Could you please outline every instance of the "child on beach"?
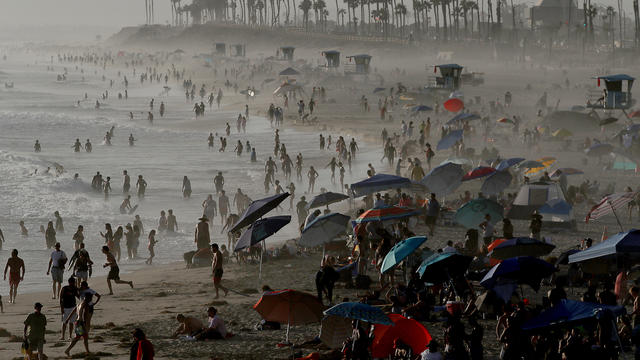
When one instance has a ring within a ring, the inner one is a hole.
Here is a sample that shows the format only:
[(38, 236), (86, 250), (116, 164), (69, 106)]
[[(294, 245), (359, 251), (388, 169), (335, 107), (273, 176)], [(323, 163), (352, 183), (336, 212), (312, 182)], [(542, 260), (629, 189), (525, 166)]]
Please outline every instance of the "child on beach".
[(155, 255), (154, 250), (155, 245), (157, 242), (155, 238), (156, 230), (151, 230), (148, 236), (149, 243), (148, 244), (148, 248), (150, 256), (146, 261), (145, 263), (149, 265), (153, 264), (152, 263), (152, 259), (153, 259)]

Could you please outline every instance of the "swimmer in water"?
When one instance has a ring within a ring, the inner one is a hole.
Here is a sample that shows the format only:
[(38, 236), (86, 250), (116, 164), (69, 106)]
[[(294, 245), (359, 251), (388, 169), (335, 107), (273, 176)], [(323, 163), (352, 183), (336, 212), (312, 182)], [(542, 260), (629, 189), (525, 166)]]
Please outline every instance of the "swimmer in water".
[(28, 229), (27, 229), (23, 220), (20, 220), (19, 224), (21, 231), (21, 235), (24, 237), (28, 237)]
[(123, 214), (127, 214), (128, 212), (132, 208), (130, 200), (131, 200), (131, 195), (128, 195), (123, 201), (121, 205), (120, 206), (120, 213)]
[(34, 147), (34, 151), (37, 153), (41, 152), (41, 143), (40, 145), (39, 140), (36, 140)]
[(136, 140), (131, 133), (128, 139), (129, 145), (130, 146), (134, 146), (134, 143)]
[(257, 158), (256, 149), (254, 148), (252, 148), (251, 153), (251, 162), (257, 162)]
[(105, 145), (111, 146), (109, 145), (111, 145), (111, 135), (109, 131), (107, 131), (104, 138)]
[(74, 152), (80, 152), (81, 149), (83, 149), (83, 147), (81, 143), (77, 137), (75, 143), (70, 147), (74, 149)]

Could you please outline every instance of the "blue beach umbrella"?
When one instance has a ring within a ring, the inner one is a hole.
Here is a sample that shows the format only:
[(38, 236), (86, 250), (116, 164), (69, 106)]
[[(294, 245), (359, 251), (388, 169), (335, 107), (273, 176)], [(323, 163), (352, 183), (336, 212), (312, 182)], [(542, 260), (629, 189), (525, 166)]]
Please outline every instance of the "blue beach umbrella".
[(434, 110), (430, 107), (425, 105), (419, 105), (414, 107), (410, 110), (413, 112), (423, 112), (430, 111)]
[(349, 196), (341, 193), (330, 192), (327, 192), (317, 195), (308, 203), (307, 208), (309, 209), (318, 207), (327, 206), (327, 209), (329, 204), (336, 203), (349, 198)]
[(463, 138), (463, 130), (454, 130), (456, 131), (452, 131), (439, 141), (437, 145), (436, 150), (445, 150), (453, 146), (455, 143)]
[(505, 189), (511, 184), (513, 177), (509, 172), (505, 171), (497, 171), (486, 178), (481, 188), (481, 192), (486, 195), (493, 195), (501, 193)]
[(627, 255), (636, 256), (640, 254), (640, 230), (633, 229), (626, 232), (621, 232), (608, 238), (608, 239), (589, 248), (569, 256), (569, 264), (591, 260), (598, 260), (609, 261), (613, 258), (619, 255)]
[(504, 260), (510, 258), (521, 256), (528, 256), (537, 257), (546, 255), (552, 252), (556, 246), (552, 244), (543, 242), (534, 238), (522, 237), (508, 239), (495, 247), (489, 255), (491, 257), (495, 259)]
[(320, 216), (315, 219), (303, 229), (298, 244), (305, 247), (313, 247), (322, 245), (331, 241), (339, 235), (345, 233), (350, 217), (339, 213), (331, 213), (326, 215)]
[(411, 186), (411, 181), (410, 179), (398, 176), (386, 174), (376, 174), (376, 175), (351, 185), (351, 189), (356, 197), (362, 196), (380, 191)]
[(436, 284), (448, 281), (452, 278), (461, 275), (465, 273), (472, 259), (471, 257), (462, 255), (456, 252), (451, 252), (447, 253), (435, 253), (424, 260), (418, 268), (417, 272), (422, 280), (428, 282)]
[(488, 199), (474, 199), (465, 204), (456, 211), (455, 218), (457, 223), (467, 228), (478, 228), (479, 224), (483, 222), (486, 214), (491, 215), (491, 222), (494, 224), (503, 219), (503, 214), (504, 210), (503, 206), (492, 200)]
[(234, 249), (234, 253), (252, 246), (267, 238), (275, 233), (288, 224), (291, 220), (291, 216), (287, 215), (285, 216), (278, 216), (270, 217), (258, 220), (245, 230), (240, 237)]
[(548, 329), (552, 327), (573, 326), (591, 320), (599, 319), (606, 314), (617, 316), (626, 314), (626, 309), (622, 306), (609, 306), (596, 303), (592, 303), (563, 299), (556, 305), (540, 313), (538, 316), (527, 321), (523, 324), (522, 329), (527, 331)]
[(553, 265), (543, 260), (529, 256), (521, 256), (507, 259), (491, 268), (480, 283), (483, 287), (490, 289), (505, 282), (512, 282), (516, 284), (526, 284), (532, 287), (535, 291), (539, 290), (541, 280), (550, 276), (557, 270)]
[(426, 236), (414, 236), (401, 241), (394, 245), (391, 249), (387, 254), (384, 259), (381, 266), (381, 273), (384, 273), (393, 268), (398, 264), (409, 256), (425, 242), (426, 242), (427, 238)]
[(460, 186), (462, 178), (464, 175), (464, 171), (460, 165), (450, 162), (438, 166), (432, 169), (420, 182), (429, 189), (430, 192), (435, 193), (440, 196), (448, 195)]
[(445, 124), (450, 125), (460, 121), (469, 121), (479, 119), (481, 118), (477, 114), (467, 113), (462, 113), (455, 116)]
[(367, 304), (354, 302), (343, 302), (345, 303), (338, 304), (324, 311), (324, 315), (332, 315), (357, 320), (364, 321), (369, 323), (387, 325), (393, 325), (393, 323), (385, 313), (379, 308)]
[(524, 158), (514, 157), (516, 158), (511, 158), (503, 160), (496, 166), (496, 170), (501, 171), (505, 170), (515, 165), (516, 165), (525, 160)]
[(242, 214), (239, 219), (229, 231), (230, 232), (234, 232), (246, 226), (248, 226), (275, 208), (290, 195), (287, 191), (284, 193), (275, 195), (261, 199), (253, 201)]

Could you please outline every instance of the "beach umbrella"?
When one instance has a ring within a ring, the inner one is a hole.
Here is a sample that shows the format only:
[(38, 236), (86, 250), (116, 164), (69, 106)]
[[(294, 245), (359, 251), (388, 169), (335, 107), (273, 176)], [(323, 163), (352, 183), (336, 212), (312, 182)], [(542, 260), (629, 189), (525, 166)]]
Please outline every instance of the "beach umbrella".
[(533, 175), (542, 171), (546, 169), (552, 165), (556, 162), (556, 159), (552, 157), (546, 157), (536, 160), (542, 164), (542, 166), (534, 168), (529, 168), (525, 173), (525, 175)]
[(630, 171), (628, 170), (635, 171), (638, 166), (636, 161), (629, 158), (629, 157), (614, 151), (612, 154), (614, 158), (613, 169), (617, 170)]
[(522, 256), (507, 259), (492, 267), (487, 273), (481, 281), (480, 284), (486, 288), (491, 289), (495, 286), (499, 285), (505, 281), (517, 284), (526, 284), (530, 286), (537, 292), (540, 287), (541, 280), (548, 277), (553, 274), (556, 270), (554, 266), (543, 260), (529, 256)]
[(299, 75), (300, 73), (300, 72), (291, 67), (289, 67), (279, 73), (280, 76), (288, 76)]
[(498, 124), (499, 123), (508, 124), (514, 124), (514, 121), (511, 119), (504, 117), (497, 119)]
[(494, 248), (508, 240), (509, 239), (503, 238), (500, 238), (496, 239), (487, 246), (487, 251), (489, 252), (493, 251)]
[(261, 315), (264, 320), (287, 324), (286, 342), (288, 342), (290, 325), (301, 325), (320, 322), (322, 318), (323, 305), (316, 296), (303, 292), (289, 289), (285, 290), (269, 292), (264, 293), (260, 299), (252, 308)]
[(443, 107), (447, 110), (451, 112), (457, 112), (463, 109), (464, 108), (464, 104), (462, 100), (458, 98), (450, 98), (443, 103)]
[(343, 302), (332, 307), (324, 311), (324, 315), (332, 315), (366, 322), (374, 324), (393, 325), (393, 323), (382, 309), (364, 303), (354, 302)]
[(228, 232), (234, 232), (253, 223), (254, 222), (275, 208), (291, 194), (287, 192), (253, 201), (250, 204), (245, 210), (238, 220)]
[(544, 167), (544, 166), (541, 161), (529, 160), (527, 161), (521, 162), (517, 167), (521, 169), (532, 169), (537, 168)]
[(381, 325), (375, 326), (373, 341), (371, 345), (371, 358), (378, 359), (386, 358), (394, 352), (394, 344), (398, 339), (411, 348), (413, 354), (421, 354), (427, 347), (432, 338), (426, 328), (419, 322), (413, 319), (408, 319), (401, 315), (397, 314), (390, 314), (389, 317), (395, 326)]
[[(469, 159), (465, 158), (455, 157), (450, 157), (441, 162), (440, 165), (443, 165), (448, 163), (452, 163), (457, 165), (466, 166), (473, 166), (473, 161)], [(465, 174), (463, 172), (460, 177)]]
[(640, 230), (632, 229), (626, 232), (621, 232), (608, 238), (608, 239), (589, 248), (569, 256), (569, 264), (574, 263), (582, 262), (590, 260), (601, 260), (610, 262), (611, 258), (615, 258), (619, 255), (628, 256), (636, 256), (640, 254)]
[(634, 111), (630, 113), (628, 117), (631, 118), (640, 118), (640, 110), (636, 110), (638, 111)]
[(472, 261), (471, 257), (462, 255), (456, 252), (449, 252), (447, 253), (435, 253), (422, 262), (417, 271), (422, 281), (438, 284), (449, 281), (453, 278), (464, 274)]
[(411, 185), (411, 181), (410, 179), (398, 176), (386, 174), (377, 174), (369, 178), (350, 185), (355, 197), (362, 196), (384, 190), (407, 187)]
[(588, 156), (595, 157), (599, 157), (610, 154), (613, 150), (614, 148), (612, 145), (603, 143), (598, 143), (600, 144), (595, 144), (585, 150), (585, 154)]
[(611, 321), (616, 317), (626, 314), (626, 309), (622, 306), (614, 306), (563, 299), (559, 303), (548, 309), (543, 311), (537, 316), (525, 322), (522, 326), (522, 330), (528, 331), (539, 330), (549, 331), (548, 328), (566, 327), (564, 326), (574, 327), (580, 324), (600, 319), (604, 316), (608, 316)]
[(525, 160), (524, 158), (514, 157), (516, 158), (511, 158), (503, 160), (496, 166), (496, 170), (501, 171), (505, 170), (511, 167), (520, 163)]
[(479, 199), (475, 199), (468, 202), (461, 206), (456, 212), (455, 219), (458, 224), (470, 229), (477, 229), (479, 225), (483, 222), (486, 214), (491, 215), (491, 222), (494, 224), (503, 219), (503, 214), (504, 210), (503, 206), (492, 200), (484, 198)]
[(618, 119), (613, 117), (608, 117), (608, 118), (601, 120), (600, 119), (599, 125), (602, 126), (608, 125), (614, 123), (618, 121)]
[(414, 107), (410, 110), (413, 112), (423, 112), (430, 111), (434, 110), (430, 107), (425, 105), (419, 105)]
[(525, 256), (540, 257), (548, 254), (555, 249), (555, 245), (543, 242), (534, 238), (522, 237), (515, 237), (507, 240), (494, 247), (489, 256), (496, 259), (503, 260), (510, 258), (521, 256)]
[(403, 240), (395, 244), (390, 250), (385, 257), (382, 263), (380, 271), (384, 273), (394, 268), (398, 264), (404, 260), (423, 244), (423, 243), (427, 241), (427, 236), (415, 236)]
[(328, 205), (342, 201), (350, 197), (341, 193), (329, 192), (325, 192), (315, 196), (307, 205), (307, 209), (315, 208), (325, 206), (328, 208)]
[(608, 214), (613, 213), (621, 229), (623, 229), (615, 210), (617, 210), (635, 199), (637, 192), (622, 192), (620, 193), (616, 193), (603, 197), (599, 203), (593, 206), (587, 215), (585, 219), (585, 223), (589, 223), (590, 220), (595, 220), (600, 218)]
[(291, 216), (287, 215), (285, 216), (277, 216), (260, 219), (256, 221), (245, 230), (240, 237), (234, 249), (234, 253), (254, 245), (264, 240), (275, 233), (291, 221)]
[(303, 229), (298, 244), (305, 247), (316, 247), (332, 241), (336, 237), (346, 232), (347, 226), (349, 223), (350, 217), (339, 213), (331, 213), (326, 215), (320, 216), (315, 219)]
[(464, 176), (464, 171), (460, 165), (450, 162), (438, 166), (432, 169), (420, 182), (428, 188), (430, 192), (443, 196), (452, 192), (460, 186), (462, 177)]
[(453, 146), (455, 143), (463, 138), (463, 134), (464, 130), (455, 130), (450, 132), (438, 142), (436, 149), (437, 150), (444, 150), (449, 148)]
[(561, 175), (569, 176), (572, 175), (578, 175), (583, 174), (585, 173), (581, 170), (573, 168), (560, 168), (553, 171), (550, 175), (550, 177), (558, 177)]
[(334, 349), (342, 347), (344, 342), (352, 335), (353, 330), (350, 318), (349, 319), (337, 316), (330, 315), (324, 317), (321, 322), (321, 326), (319, 338), (326, 345), (330, 348)]
[(560, 254), (557, 259), (555, 264), (556, 266), (561, 265), (568, 265), (569, 260), (569, 256), (579, 252), (581, 251), (578, 249), (570, 249)]
[(480, 166), (473, 169), (468, 172), (462, 177), (462, 182), (476, 179), (488, 176), (496, 172), (496, 169), (492, 167), (484, 166)]
[(481, 188), (481, 192), (486, 195), (495, 195), (500, 193), (510, 185), (512, 181), (513, 177), (508, 171), (497, 171), (486, 178)]
[(374, 89), (373, 92), (375, 94), (382, 92), (384, 92), (386, 88), (380, 87), (378, 87)]
[(473, 120), (480, 119), (480, 116), (476, 114), (470, 113), (462, 113), (455, 116), (445, 124), (449, 125), (462, 121), (469, 121)]
[(357, 224), (366, 222), (395, 220), (419, 215), (421, 214), (421, 211), (417, 209), (402, 207), (394, 205), (395, 206), (388, 206), (377, 208), (373, 208), (366, 211), (357, 218), (353, 222)]
[(564, 128), (562, 128), (553, 132), (552, 135), (554, 137), (562, 139), (573, 135), (574, 134), (570, 131)]

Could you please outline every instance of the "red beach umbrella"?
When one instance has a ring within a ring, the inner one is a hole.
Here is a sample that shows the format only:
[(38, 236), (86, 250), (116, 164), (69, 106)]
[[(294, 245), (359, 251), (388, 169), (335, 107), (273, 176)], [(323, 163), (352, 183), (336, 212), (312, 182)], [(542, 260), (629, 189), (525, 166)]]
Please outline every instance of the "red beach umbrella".
[(412, 348), (414, 354), (421, 354), (427, 347), (432, 338), (426, 328), (417, 321), (413, 319), (409, 319), (397, 314), (390, 314), (389, 317), (393, 322), (394, 326), (376, 324), (374, 332), (374, 340), (371, 346), (372, 358), (385, 358), (391, 354), (393, 350), (395, 341), (400, 340)]
[(492, 174), (496, 172), (496, 168), (484, 166), (480, 166), (473, 169), (468, 172), (463, 176), (462, 181), (466, 181), (481, 178)]
[(452, 98), (445, 101), (443, 105), (445, 109), (451, 112), (458, 112), (464, 108), (464, 104), (462, 100), (458, 98)]

